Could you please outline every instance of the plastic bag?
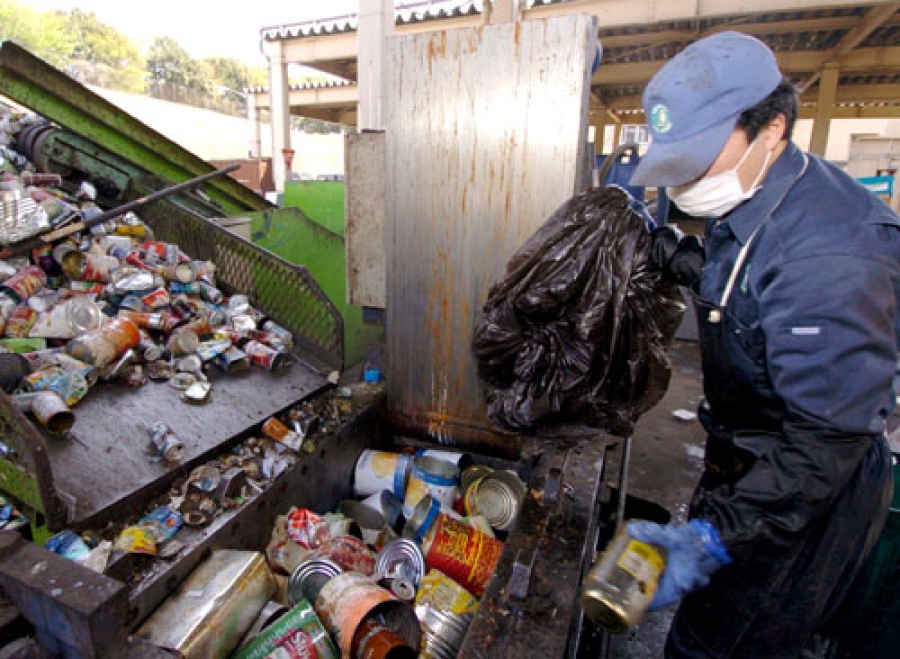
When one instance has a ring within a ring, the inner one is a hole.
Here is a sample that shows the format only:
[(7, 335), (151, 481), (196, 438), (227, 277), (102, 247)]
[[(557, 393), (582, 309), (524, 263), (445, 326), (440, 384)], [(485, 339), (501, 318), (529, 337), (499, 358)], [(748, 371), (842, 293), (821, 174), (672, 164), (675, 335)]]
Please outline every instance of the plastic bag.
[(575, 425), (601, 428), (619, 434), (629, 434), (638, 416), (661, 400), (669, 383), (670, 365), (665, 349), (674, 335), (686, 307), (676, 284), (663, 278), (651, 260), (652, 238), (645, 219), (635, 208), (636, 201), (619, 187), (604, 187), (582, 193), (565, 202), (509, 261), (505, 278), (492, 287), (474, 332), (473, 347), (481, 380), (485, 385), (488, 417), (497, 425), (517, 432), (547, 430), (554, 426)]

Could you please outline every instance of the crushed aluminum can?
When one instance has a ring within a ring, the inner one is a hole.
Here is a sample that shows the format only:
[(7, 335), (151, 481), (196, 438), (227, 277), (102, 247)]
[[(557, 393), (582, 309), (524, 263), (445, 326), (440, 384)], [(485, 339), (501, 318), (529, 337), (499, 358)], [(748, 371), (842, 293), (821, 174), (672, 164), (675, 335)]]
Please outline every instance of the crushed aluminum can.
[(168, 293), (164, 287), (160, 287), (140, 297), (141, 301), (151, 310), (163, 308), (171, 304), (171, 299)]
[(139, 520), (138, 524), (145, 527), (149, 528), (155, 539), (157, 544), (161, 544), (171, 540), (184, 523), (182, 516), (176, 511), (166, 506), (159, 506)]
[(213, 363), (222, 370), (228, 372), (236, 372), (248, 368), (250, 363), (249, 358), (244, 352), (235, 346), (231, 346), (213, 358)]
[(181, 393), (181, 397), (184, 402), (197, 405), (204, 404), (209, 402), (212, 386), (211, 382), (205, 381), (199, 381), (191, 385)]
[(167, 462), (178, 462), (184, 457), (185, 447), (183, 443), (165, 423), (158, 422), (153, 424), (150, 430), (152, 443), (159, 455)]
[(259, 341), (250, 340), (242, 345), (242, 349), (247, 355), (252, 363), (259, 365), (268, 370), (274, 371), (286, 365), (287, 361), (287, 354), (283, 351), (274, 349), (267, 345)]

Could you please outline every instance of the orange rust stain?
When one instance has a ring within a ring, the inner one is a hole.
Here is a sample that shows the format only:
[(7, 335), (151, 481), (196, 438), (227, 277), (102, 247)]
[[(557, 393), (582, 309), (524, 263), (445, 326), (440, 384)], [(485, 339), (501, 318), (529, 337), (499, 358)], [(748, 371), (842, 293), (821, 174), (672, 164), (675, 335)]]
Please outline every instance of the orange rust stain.
[(514, 25), (514, 42), (517, 47), (520, 45), (521, 31), (521, 25), (519, 21), (516, 21)]
[(511, 211), (511, 199), (512, 191), (507, 189), (505, 197), (505, 206), (504, 204), (506, 218), (509, 218)]

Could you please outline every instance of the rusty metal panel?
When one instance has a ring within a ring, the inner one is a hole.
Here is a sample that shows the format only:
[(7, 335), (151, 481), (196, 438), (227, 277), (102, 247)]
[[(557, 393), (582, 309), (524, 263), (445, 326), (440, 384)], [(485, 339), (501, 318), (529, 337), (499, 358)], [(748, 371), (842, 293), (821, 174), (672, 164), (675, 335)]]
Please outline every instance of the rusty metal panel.
[(354, 305), (384, 308), (386, 303), (385, 280), (385, 259), (384, 238), (386, 173), (385, 168), (385, 134), (381, 132), (364, 132), (345, 136), (346, 201), (345, 206), (345, 235), (347, 263), (348, 303)]
[(491, 284), (502, 278), (508, 259), (560, 204), (577, 192), (584, 177), (590, 67), (594, 55), (596, 27), (591, 16), (578, 15), (565, 17), (388, 38), (387, 187), (386, 248), (387, 270), (387, 384), (389, 415), (396, 425), (446, 443), (501, 447), (516, 442), (511, 436), (499, 436), (486, 421), (482, 392), (470, 346), (474, 328)]

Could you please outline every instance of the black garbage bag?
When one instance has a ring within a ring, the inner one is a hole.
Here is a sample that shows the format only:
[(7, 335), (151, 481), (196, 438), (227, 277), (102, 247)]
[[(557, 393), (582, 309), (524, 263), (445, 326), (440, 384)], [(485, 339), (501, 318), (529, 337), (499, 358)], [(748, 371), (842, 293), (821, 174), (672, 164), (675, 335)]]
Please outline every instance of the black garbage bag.
[(478, 363), (479, 376), (485, 386), (488, 417), (498, 426), (518, 432), (536, 432), (567, 425), (594, 427), (618, 434), (629, 434), (638, 416), (661, 400), (669, 384), (670, 366), (666, 351), (686, 308), (676, 283), (663, 277), (653, 262), (651, 232), (628, 193), (617, 187), (604, 187), (578, 194), (563, 204), (509, 261), (504, 279), (493, 285), (474, 333), (473, 350)]

